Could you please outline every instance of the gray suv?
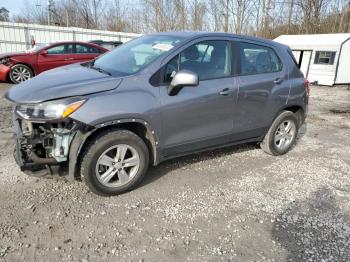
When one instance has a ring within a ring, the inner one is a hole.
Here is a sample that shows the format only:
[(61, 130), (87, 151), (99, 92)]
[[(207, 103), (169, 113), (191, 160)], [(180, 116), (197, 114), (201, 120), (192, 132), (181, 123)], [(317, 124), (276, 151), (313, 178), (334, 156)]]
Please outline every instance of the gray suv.
[(295, 142), (298, 131), (304, 120), (307, 112), (309, 86), (296, 64), (291, 51), (288, 47), (272, 41), (244, 36), (220, 33), (181, 32), (146, 35), (125, 44), (91, 62), (63, 67), (48, 71), (32, 79), (11, 88), (6, 95), (7, 99), (15, 103), (14, 124), (17, 136), (15, 158), (22, 171), (38, 177), (54, 173), (72, 179), (82, 179), (93, 192), (102, 195), (115, 195), (132, 189), (141, 181), (150, 165), (157, 165), (164, 160), (196, 152), (248, 142), (260, 143), (262, 149), (272, 155), (282, 155), (289, 151)]

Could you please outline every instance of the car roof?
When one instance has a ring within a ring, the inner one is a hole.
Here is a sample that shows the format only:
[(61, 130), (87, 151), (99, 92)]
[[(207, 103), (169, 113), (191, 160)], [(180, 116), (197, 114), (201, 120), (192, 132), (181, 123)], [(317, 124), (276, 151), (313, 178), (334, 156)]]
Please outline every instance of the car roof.
[(284, 45), (264, 38), (238, 34), (219, 32), (214, 32), (194, 31), (183, 31), (179, 32), (169, 32), (155, 33), (151, 35), (165, 35), (170, 36), (181, 37), (189, 40), (201, 37), (229, 37), (236, 38), (253, 41), (256, 41), (268, 44), (275, 46), (286, 46)]
[(46, 47), (47, 47), (60, 44), (83, 44), (87, 45), (86, 44), (97, 48), (100, 49), (110, 51), (105, 48), (101, 46), (94, 43), (81, 41), (58, 41), (54, 42), (48, 43)]
[(99, 45), (93, 44), (95, 43), (80, 41), (57, 41), (48, 43), (49, 45), (64, 44), (86, 44), (95, 46), (99, 47)]
[(87, 43), (95, 43), (93, 44), (102, 43), (114, 43), (121, 44), (124, 42), (120, 41), (112, 41), (98, 40), (92, 40)]

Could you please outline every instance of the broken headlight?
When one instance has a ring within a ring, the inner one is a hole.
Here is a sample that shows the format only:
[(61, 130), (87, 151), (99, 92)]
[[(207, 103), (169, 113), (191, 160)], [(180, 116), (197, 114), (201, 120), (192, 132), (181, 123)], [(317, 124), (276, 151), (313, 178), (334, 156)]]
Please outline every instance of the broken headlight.
[(21, 117), (28, 120), (34, 120), (32, 121), (39, 120), (37, 121), (53, 120), (62, 119), (67, 117), (71, 114), (77, 110), (85, 103), (86, 99), (79, 97), (77, 98), (71, 98), (46, 102), (42, 103), (34, 104), (24, 104), (16, 106), (16, 113)]
[(7, 64), (9, 62), (9, 58), (7, 57), (3, 58), (0, 59), (0, 64)]

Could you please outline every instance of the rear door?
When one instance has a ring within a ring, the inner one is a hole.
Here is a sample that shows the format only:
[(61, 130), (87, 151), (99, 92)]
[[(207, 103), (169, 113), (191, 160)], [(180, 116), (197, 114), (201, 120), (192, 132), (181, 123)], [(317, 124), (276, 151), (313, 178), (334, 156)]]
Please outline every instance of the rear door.
[(73, 44), (60, 44), (53, 46), (46, 49), (47, 53), (43, 52), (39, 53), (38, 58), (38, 64), (39, 72), (41, 72), (52, 69), (58, 67), (70, 64), (74, 62), (73, 55)]
[(100, 49), (96, 48), (96, 47), (85, 44), (75, 44), (73, 59), (74, 57), (74, 63), (79, 63), (88, 61), (92, 60), (97, 57), (101, 54)]
[(275, 50), (271, 47), (253, 42), (248, 42), (240, 41), (238, 50), (240, 61), (238, 64), (238, 82), (237, 111), (235, 115), (234, 129), (237, 139), (243, 139), (257, 137), (261, 136), (266, 132), (266, 128), (270, 125), (276, 112), (276, 108), (280, 105), (285, 104), (288, 96), (289, 87), (287, 86), (288, 80), (287, 70), (283, 68), (282, 63)]

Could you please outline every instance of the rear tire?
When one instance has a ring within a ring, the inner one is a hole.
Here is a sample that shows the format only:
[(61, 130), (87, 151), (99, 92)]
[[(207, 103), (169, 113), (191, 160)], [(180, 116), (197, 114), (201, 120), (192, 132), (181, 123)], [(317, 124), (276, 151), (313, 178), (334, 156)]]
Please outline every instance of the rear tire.
[(282, 155), (288, 152), (292, 147), (295, 143), (299, 128), (298, 123), (298, 119), (296, 115), (290, 111), (283, 111), (274, 121), (271, 126), (269, 130), (260, 144), (261, 148), (267, 153), (271, 155), (277, 156), (278, 155)]
[(137, 186), (141, 181), (145, 175), (149, 164), (149, 153), (147, 147), (142, 139), (135, 134), (127, 130), (113, 130), (100, 133), (95, 139), (89, 143), (84, 152), (81, 164), (81, 176), (84, 181), (91, 191), (99, 195), (108, 196), (120, 194), (129, 191)]
[(17, 64), (12, 67), (10, 72), (9, 75), (10, 80), (15, 84), (18, 84), (27, 80), (28, 80), (34, 76), (33, 70), (28, 66), (23, 64)]

